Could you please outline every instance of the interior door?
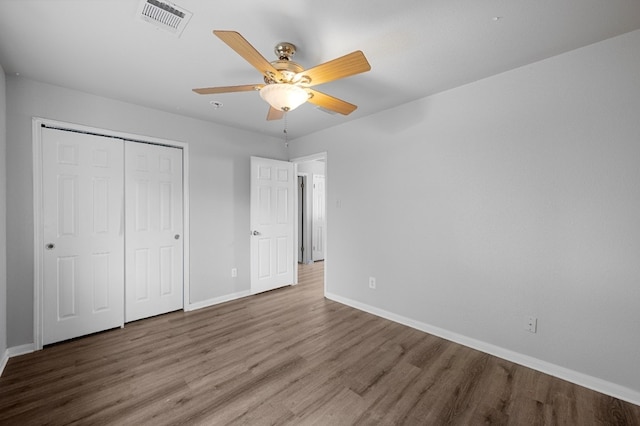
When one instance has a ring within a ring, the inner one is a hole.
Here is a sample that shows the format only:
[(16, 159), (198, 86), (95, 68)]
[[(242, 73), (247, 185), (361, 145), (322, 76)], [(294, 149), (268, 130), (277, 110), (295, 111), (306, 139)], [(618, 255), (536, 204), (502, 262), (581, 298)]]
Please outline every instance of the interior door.
[(182, 150), (178, 148), (131, 142), (126, 142), (125, 147), (126, 275), (125, 322), (131, 321), (181, 309), (183, 305), (183, 191)]
[(325, 241), (324, 241), (326, 221), (325, 214), (326, 210), (325, 201), (325, 177), (321, 175), (313, 175), (313, 209), (312, 232), (312, 259), (315, 261), (324, 260), (325, 254)]
[(123, 209), (123, 141), (93, 135), (43, 128), (42, 135), (43, 236), (45, 243), (43, 250), (43, 344), (48, 344), (123, 325), (124, 262)]
[(293, 172), (293, 164), (288, 162), (255, 157), (251, 157), (251, 266), (251, 290), (253, 294), (292, 284), (294, 280), (293, 262), (294, 250), (294, 195), (296, 178)]

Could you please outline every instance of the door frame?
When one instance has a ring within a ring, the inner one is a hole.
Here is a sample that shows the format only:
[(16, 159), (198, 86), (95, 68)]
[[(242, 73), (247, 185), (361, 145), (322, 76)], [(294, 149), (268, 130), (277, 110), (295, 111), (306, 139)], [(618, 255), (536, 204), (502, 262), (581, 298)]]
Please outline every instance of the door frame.
[[(310, 161), (324, 160), (325, 164), (325, 218), (324, 241), (325, 242), (324, 277), (323, 289), (326, 296), (327, 292), (327, 273), (329, 262), (329, 248), (328, 233), (329, 213), (328, 202), (329, 196), (328, 155), (326, 151), (305, 156), (293, 158), (288, 160), (294, 164), (294, 172), (298, 177), (298, 164)], [(294, 274), (294, 283), (297, 285), (299, 281), (298, 276), (297, 249), (295, 253)], [(296, 221), (294, 228), (295, 235), (294, 237), (295, 241), (298, 241), (298, 228), (299, 226), (297, 222), (298, 214), (295, 215)], [(295, 205), (298, 206), (297, 191), (295, 191)]]
[(34, 295), (33, 299), (34, 323), (34, 350), (40, 350), (43, 346), (43, 287), (44, 281), (43, 276), (44, 260), (43, 255), (44, 239), (42, 225), (43, 216), (42, 159), (42, 126), (51, 127), (63, 130), (85, 133), (143, 143), (168, 146), (182, 149), (183, 155), (183, 245), (183, 310), (188, 311), (190, 306), (189, 263), (189, 160), (187, 143), (147, 136), (109, 130), (54, 120), (38, 117), (32, 117), (32, 124), (33, 190), (34, 262)]
[[(301, 204), (303, 206), (304, 216), (302, 219), (302, 224), (299, 223), (300, 219), (299, 211), (296, 217), (297, 221), (296, 228), (296, 232), (303, 231), (303, 242), (305, 249), (303, 254), (303, 258), (301, 263), (306, 264), (311, 260), (311, 231), (308, 225), (309, 220), (308, 220), (310, 212), (312, 213), (308, 200), (309, 183), (311, 175), (307, 173), (297, 171), (297, 164), (294, 164), (297, 177), (302, 177), (305, 185), (304, 193), (304, 197), (302, 201), (298, 199), (296, 200), (298, 208)], [(300, 238), (297, 234), (295, 238)], [(295, 195), (299, 197), (299, 193)]]
[[(306, 229), (305, 222), (308, 212), (305, 203), (305, 196), (307, 189), (307, 183), (308, 177), (307, 173), (296, 172), (297, 183), (298, 187), (296, 203), (298, 211), (296, 217), (296, 236), (298, 247), (298, 263), (305, 263), (306, 259), (307, 245), (305, 239), (308, 233)], [(300, 185), (301, 181), (304, 186), (300, 190)], [(302, 256), (300, 256), (301, 247), (303, 248), (302, 252)], [(302, 201), (300, 195), (301, 191), (302, 193)], [(293, 167), (297, 169), (296, 165)]]

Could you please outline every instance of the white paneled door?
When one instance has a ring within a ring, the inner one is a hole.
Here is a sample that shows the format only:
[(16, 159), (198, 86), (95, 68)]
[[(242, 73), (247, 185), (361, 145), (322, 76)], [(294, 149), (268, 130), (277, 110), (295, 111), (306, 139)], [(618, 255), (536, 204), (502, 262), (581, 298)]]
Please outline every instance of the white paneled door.
[(326, 210), (325, 199), (325, 177), (322, 175), (313, 175), (313, 209), (312, 232), (312, 259), (315, 261), (324, 260), (325, 254), (325, 241), (324, 241), (326, 221), (325, 214)]
[(132, 321), (176, 310), (183, 308), (183, 191), (182, 150), (178, 148), (129, 142), (125, 142), (125, 146), (126, 262), (126, 275), (125, 322)]
[(42, 141), (43, 235), (45, 246), (43, 252), (43, 290), (42, 331), (43, 343), (47, 344), (123, 325), (124, 261), (123, 194), (123, 141), (110, 138), (42, 128)]
[(253, 294), (292, 284), (294, 280), (293, 266), (294, 246), (294, 202), (295, 180), (292, 163), (264, 158), (251, 157), (251, 290)]

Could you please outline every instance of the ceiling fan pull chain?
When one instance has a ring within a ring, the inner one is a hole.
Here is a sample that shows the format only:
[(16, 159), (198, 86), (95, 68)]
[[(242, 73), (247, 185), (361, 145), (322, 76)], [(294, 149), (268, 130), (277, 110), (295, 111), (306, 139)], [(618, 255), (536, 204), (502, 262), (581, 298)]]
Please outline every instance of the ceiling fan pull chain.
[(288, 125), (288, 118), (287, 120), (288, 113), (286, 112), (284, 112), (284, 129), (283, 131), (284, 135), (285, 147), (289, 148), (287, 147), (289, 146), (288, 139), (288, 133), (287, 129)]

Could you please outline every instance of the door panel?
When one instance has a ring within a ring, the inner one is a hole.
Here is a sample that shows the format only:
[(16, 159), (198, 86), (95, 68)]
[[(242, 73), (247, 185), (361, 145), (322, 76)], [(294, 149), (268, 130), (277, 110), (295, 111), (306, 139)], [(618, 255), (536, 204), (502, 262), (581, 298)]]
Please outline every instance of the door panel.
[(76, 302), (79, 298), (76, 279), (77, 273), (76, 256), (68, 256), (66, 257), (58, 257), (57, 262), (57, 267), (58, 275), (54, 283), (57, 287), (56, 291), (57, 299), (57, 319), (59, 320), (76, 317), (78, 312), (78, 307)]
[(161, 296), (168, 296), (174, 291), (173, 266), (177, 260), (174, 255), (174, 247), (160, 247), (160, 292)]
[(94, 254), (92, 257), (93, 264), (94, 278), (92, 290), (93, 294), (93, 311), (97, 312), (108, 309), (109, 305), (109, 291), (108, 284), (110, 255), (106, 254)]
[(294, 205), (295, 177), (293, 173), (293, 164), (289, 162), (253, 157), (251, 157), (251, 288), (252, 294), (273, 289), (293, 283), (294, 229)]
[(97, 136), (43, 128), (42, 135), (43, 238), (48, 248), (43, 250), (43, 343), (48, 344), (123, 325), (124, 261), (124, 237), (122, 231), (123, 187), (123, 141)]
[(131, 321), (181, 309), (183, 305), (183, 242), (182, 149), (153, 145), (125, 142), (126, 226), (126, 313), (125, 322)]

